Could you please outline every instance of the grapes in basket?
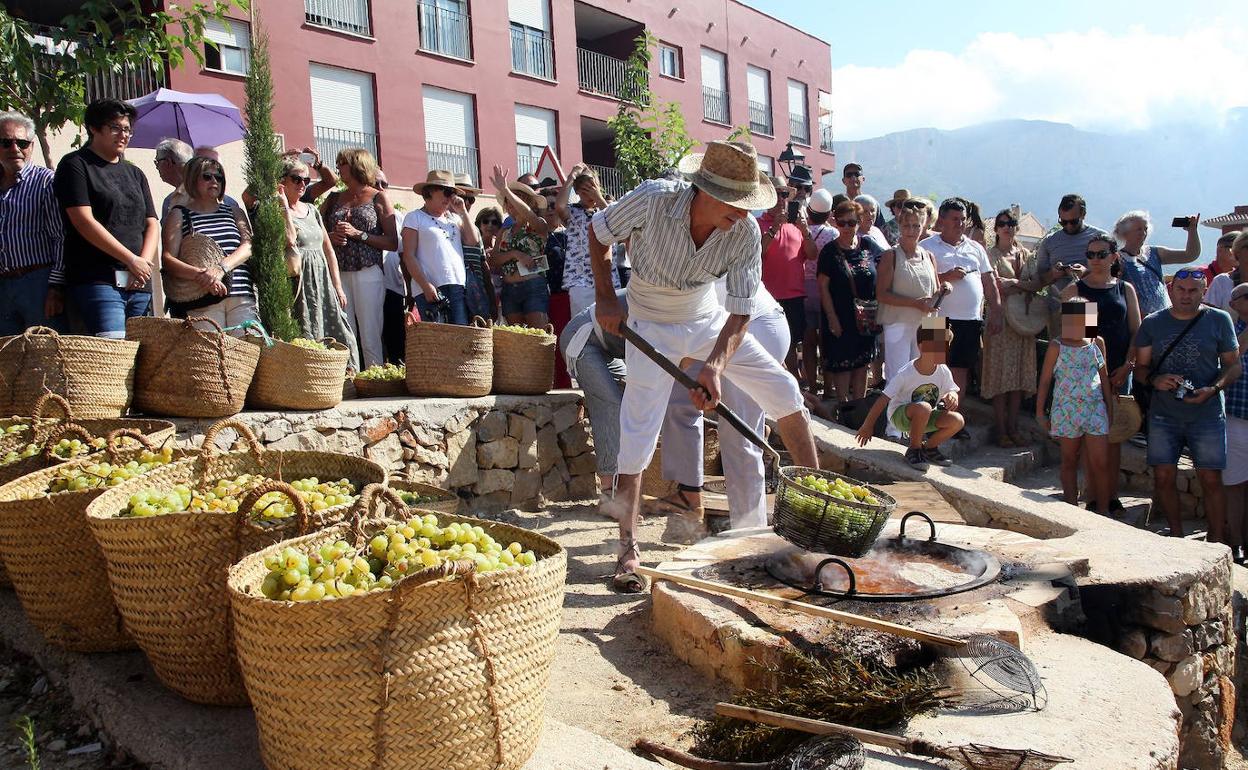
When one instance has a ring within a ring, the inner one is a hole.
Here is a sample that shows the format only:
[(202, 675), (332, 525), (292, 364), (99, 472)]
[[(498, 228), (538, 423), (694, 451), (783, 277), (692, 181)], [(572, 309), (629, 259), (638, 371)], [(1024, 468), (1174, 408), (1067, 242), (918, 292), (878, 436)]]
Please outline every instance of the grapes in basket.
[(28, 431), (30, 427), (27, 423), (14, 423), (4, 427), (1, 432), (12, 435)]
[(327, 346), (321, 342), (306, 338), (295, 338), (290, 340), (290, 344), (305, 349), (323, 351), (328, 350)]
[(404, 503), (410, 507), (416, 507), (424, 505), (444, 502), (450, 498), (446, 496), (422, 495), (414, 492), (404, 491), (398, 491), (397, 493)]
[(364, 380), (374, 380), (378, 381), (399, 380), (404, 379), (406, 375), (405, 366), (389, 363), (382, 365), (376, 365), (369, 367), (358, 373), (357, 378)]
[[(106, 445), (106, 438), (96, 438), (89, 441), (74, 438), (72, 439), (61, 439), (52, 447), (51, 451), (54, 456), (63, 460), (67, 460), (104, 449)], [(41, 449), (40, 443), (30, 443), (6, 453), (0, 460), (0, 466), (7, 465), (11, 463), (37, 455)], [(137, 442), (127, 436), (121, 439), (133, 446), (138, 446)]]
[(499, 330), (533, 336), (544, 337), (550, 337), (550, 333), (543, 329), (519, 325), (497, 324), (493, 328)]
[(35, 496), (40, 496), (111, 487), (147, 473), (173, 461), (173, 448), (168, 446), (155, 450), (143, 449), (136, 458), (123, 463), (116, 463), (105, 461), (59, 466), (44, 491)]
[[(184, 484), (165, 489), (152, 488), (139, 490), (129, 498), (127, 505), (118, 515), (124, 517), (144, 517), (183, 512), (214, 512), (235, 513), (250, 490), (267, 480), (263, 475), (243, 474), (235, 478), (221, 479), (206, 488), (194, 489)], [(313, 512), (355, 502), (357, 489), (348, 479), (324, 482), (315, 477), (296, 479), (290, 484)], [(259, 498), (253, 508), (254, 518), (263, 521), (286, 519), (295, 515), (295, 505), (281, 492), (269, 492)]]
[(864, 485), (851, 485), (842, 478), (836, 478), (834, 482), (830, 482), (825, 478), (809, 474), (794, 480), (802, 486), (839, 499), (852, 502), (859, 502), (871, 505), (878, 505), (879, 501)]
[(408, 574), (441, 565), (445, 561), (472, 560), (478, 573), (534, 565), (537, 560), (534, 553), (513, 542), (504, 547), (480, 527), (454, 522), (442, 527), (436, 515), (411, 518), (406, 524), (391, 524), (373, 536), (360, 551), (342, 540), (313, 549), (286, 548), (265, 558), (265, 567), (269, 570), (260, 588), (266, 598), (285, 601), (310, 601), (348, 597), (354, 594), (385, 589)]
[(31, 443), (8, 452), (2, 457), (0, 457), (0, 466), (6, 465), (34, 456), (39, 452), (39, 444)]

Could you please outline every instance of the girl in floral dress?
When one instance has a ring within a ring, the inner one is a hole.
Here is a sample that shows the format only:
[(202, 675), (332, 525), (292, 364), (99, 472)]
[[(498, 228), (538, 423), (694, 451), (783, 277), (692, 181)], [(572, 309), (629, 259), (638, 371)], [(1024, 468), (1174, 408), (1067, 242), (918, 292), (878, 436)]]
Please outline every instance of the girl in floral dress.
[[(1078, 504), (1078, 476), (1081, 454), (1086, 453), (1089, 476), (1088, 485), (1095, 499), (1087, 507), (1107, 515), (1110, 493), (1106, 459), (1108, 437), (1115, 397), (1108, 372), (1104, 343), (1096, 334), (1096, 305), (1078, 297), (1062, 303), (1062, 338), (1050, 341), (1040, 379), (1036, 400), (1036, 421), (1060, 442), (1061, 450), (1061, 480), (1065, 502)], [(1052, 410), (1048, 419), (1043, 412), (1051, 385), (1053, 390)]]

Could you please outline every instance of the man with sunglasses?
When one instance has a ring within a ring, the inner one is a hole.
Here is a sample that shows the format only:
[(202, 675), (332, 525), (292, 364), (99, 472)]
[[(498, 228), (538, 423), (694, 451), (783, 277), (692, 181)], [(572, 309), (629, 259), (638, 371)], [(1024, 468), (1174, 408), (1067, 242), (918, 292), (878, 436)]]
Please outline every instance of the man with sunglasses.
[(63, 224), (53, 189), (53, 171), (43, 166), (29, 164), (33, 151), (34, 124), (29, 118), (17, 112), (2, 112), (0, 116), (0, 336), (20, 334), (29, 326), (59, 326), (64, 302), (64, 278), (62, 258)]
[[(863, 193), (863, 187), (865, 183), (865, 176), (861, 165), (857, 163), (849, 163), (844, 166), (842, 182), (845, 186), (847, 199), (853, 200)], [(877, 206), (875, 225), (883, 231), (885, 223), (882, 213)]]
[(1108, 235), (1104, 230), (1085, 224), (1086, 203), (1080, 195), (1072, 193), (1063, 196), (1059, 203), (1058, 215), (1059, 229), (1048, 234), (1040, 241), (1035, 254), (1038, 274), (1046, 285), (1057, 283), (1058, 292), (1081, 275), (1087, 264), (1085, 254), (1089, 243), (1094, 235)]
[(1182, 268), (1174, 275), (1169, 290), (1172, 307), (1155, 312), (1143, 320), (1136, 336), (1136, 376), (1156, 391), (1149, 404), (1147, 461), (1154, 471), (1154, 503), (1165, 513), (1172, 536), (1183, 537), (1182, 514), (1177, 487), (1177, 463), (1184, 448), (1188, 451), (1202, 489), (1208, 541), (1226, 543), (1226, 502), (1222, 478), (1227, 459), (1227, 442), (1223, 391), (1240, 377), (1241, 367), (1237, 338), (1229, 314), (1221, 309), (1201, 306), (1207, 283), (1203, 268)]

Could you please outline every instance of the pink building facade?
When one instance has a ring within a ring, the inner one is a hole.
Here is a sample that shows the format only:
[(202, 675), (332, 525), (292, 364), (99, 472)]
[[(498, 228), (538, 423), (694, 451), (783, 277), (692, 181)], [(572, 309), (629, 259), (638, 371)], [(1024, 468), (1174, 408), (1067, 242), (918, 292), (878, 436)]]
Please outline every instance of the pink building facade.
[[(364, 145), (375, 151), (393, 184), (408, 186), (422, 179), (431, 167), (467, 171), (480, 183), (496, 162), (518, 174), (532, 169), (543, 145), (551, 144), (565, 170), (578, 161), (599, 167), (609, 188), (614, 178), (614, 153), (606, 120), (616, 113), (625, 60), (637, 35), (647, 28), (660, 42), (650, 66), (651, 89), (662, 99), (682, 103), (689, 132), (700, 142), (724, 137), (736, 127), (749, 126), (763, 166), (771, 169), (789, 141), (817, 174), (835, 169), (828, 104), (831, 78), (829, 44), (734, 0), (356, 0), (260, 0), (254, 4), (268, 34), (275, 93), (274, 125), (288, 148), (314, 144), (330, 159), (339, 147)], [(216, 45), (203, 69), (192, 60), (169, 75), (171, 89), (219, 92), (242, 106), (250, 23), (242, 17), (233, 25), (208, 30)]]

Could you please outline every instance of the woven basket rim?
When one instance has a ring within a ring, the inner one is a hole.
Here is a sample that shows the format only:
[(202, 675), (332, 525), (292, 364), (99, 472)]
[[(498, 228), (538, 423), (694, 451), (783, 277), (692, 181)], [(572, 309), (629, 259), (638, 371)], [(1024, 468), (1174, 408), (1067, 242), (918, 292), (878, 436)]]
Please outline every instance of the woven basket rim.
[[(59, 499), (72, 499), (75, 495), (87, 496), (93, 494), (98, 495), (136, 480), (145, 478), (148, 474), (143, 474), (116, 485), (78, 490), (70, 490), (54, 493), (42, 493), (33, 498), (25, 495), (17, 496), (18, 490), (25, 490), (32, 485), (43, 487), (62, 470), (75, 465), (84, 466), (106, 460), (105, 449), (93, 454), (74, 458), (36, 470), (21, 477), (0, 486), (0, 504), (14, 502), (27, 502), (33, 499), (52, 498)], [(195, 449), (180, 449), (174, 448), (174, 461), (153, 468), (149, 473), (157, 469), (177, 465), (193, 458), (200, 451)], [(136, 459), (143, 449), (125, 449), (118, 453), (119, 459)]]
[[(801, 466), (781, 466), (781, 477), (789, 483), (800, 488), (803, 493), (832, 504), (846, 506), (868, 512), (874, 512), (882, 510), (892, 511), (897, 505), (896, 499), (877, 488), (846, 475), (831, 471)], [(882, 502), (874, 505), (854, 500), (845, 500), (828, 495), (800, 484), (795, 477), (813, 475), (833, 481), (842, 479), (854, 486), (863, 486), (874, 496)]]

